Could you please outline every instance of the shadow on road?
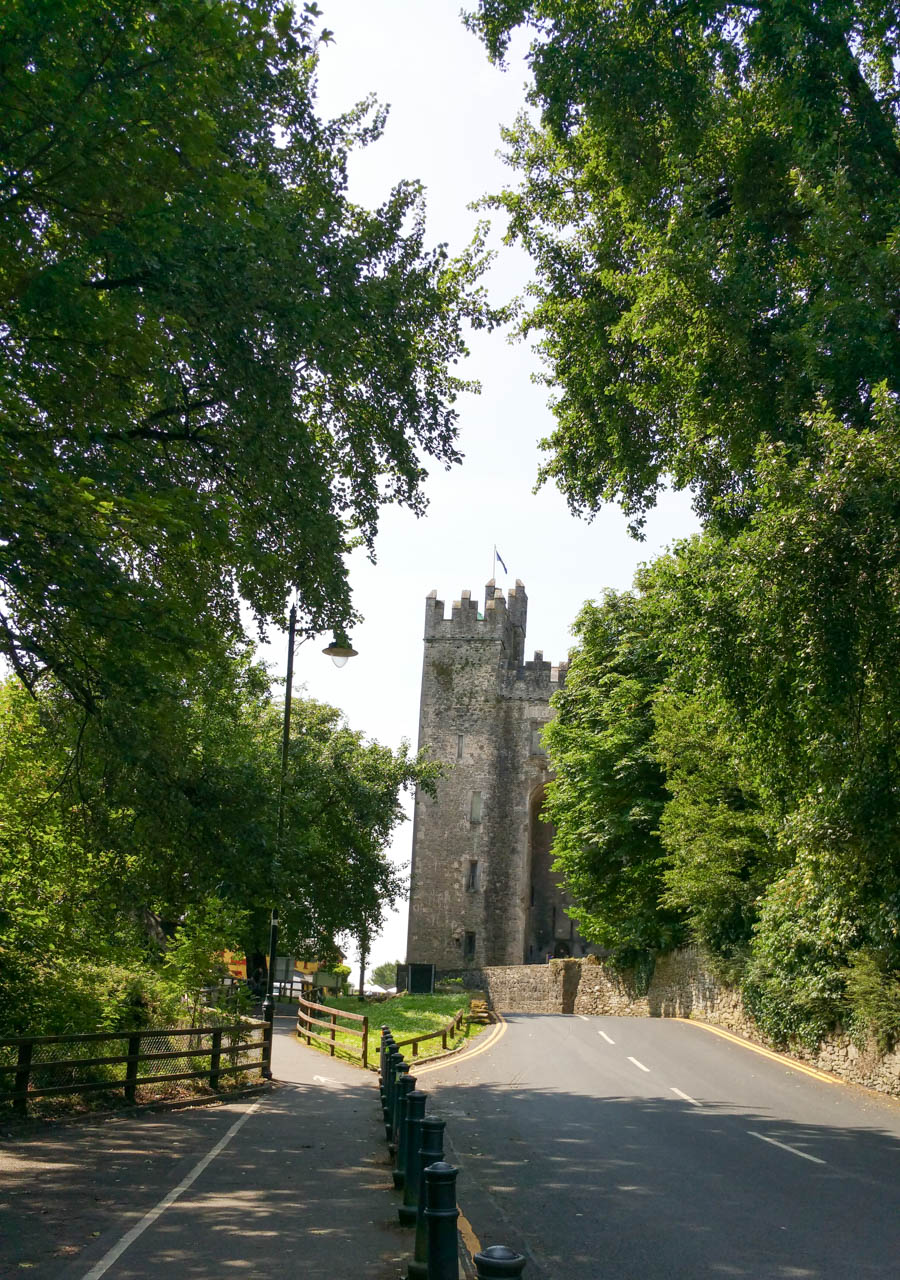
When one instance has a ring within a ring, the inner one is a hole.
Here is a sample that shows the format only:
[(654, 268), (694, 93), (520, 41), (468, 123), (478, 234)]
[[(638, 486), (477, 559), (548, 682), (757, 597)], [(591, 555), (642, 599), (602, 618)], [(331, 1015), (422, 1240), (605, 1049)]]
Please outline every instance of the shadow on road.
[(460, 1165), (459, 1200), (482, 1239), (501, 1240), (529, 1256), (528, 1280), (695, 1280), (699, 1277), (746, 1277), (755, 1280), (895, 1280), (900, 1273), (900, 1140), (887, 1130), (785, 1122), (767, 1113), (662, 1098), (596, 1097), (565, 1090), (504, 1087), (482, 1084), (440, 1084), (433, 1109), (446, 1117), (451, 1158)]

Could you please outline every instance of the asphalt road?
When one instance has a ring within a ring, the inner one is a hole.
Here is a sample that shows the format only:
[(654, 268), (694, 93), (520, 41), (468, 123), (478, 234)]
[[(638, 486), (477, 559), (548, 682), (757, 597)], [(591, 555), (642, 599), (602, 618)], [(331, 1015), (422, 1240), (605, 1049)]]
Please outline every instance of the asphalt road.
[(691, 1025), (671, 1020), (511, 1015), (504, 1035), (488, 1052), (420, 1073), (419, 1087), (430, 1092), (429, 1112), (446, 1116), (449, 1158), (459, 1165), (458, 1200), (482, 1244), (505, 1243), (528, 1255), (527, 1280), (692, 1280), (702, 1277), (751, 1277), (755, 1280), (896, 1280), (900, 1275), (900, 1103), (855, 1088), (817, 1079)]

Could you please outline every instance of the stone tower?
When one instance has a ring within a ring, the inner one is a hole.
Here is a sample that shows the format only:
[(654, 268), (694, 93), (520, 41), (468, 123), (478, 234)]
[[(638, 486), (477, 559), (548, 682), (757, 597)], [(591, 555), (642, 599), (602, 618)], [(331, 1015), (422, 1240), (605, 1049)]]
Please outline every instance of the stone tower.
[(492, 579), (487, 585), (484, 612), (465, 590), (447, 618), (434, 590), (426, 602), (419, 745), (446, 766), (434, 800), (418, 792), (415, 804), (407, 961), (434, 964), (441, 973), (462, 973), (488, 965), (537, 963), (552, 955), (581, 955), (586, 950), (565, 910), (568, 901), (550, 871), (551, 826), (538, 820), (550, 771), (540, 743), (540, 731), (552, 715), (549, 699), (565, 679), (565, 666), (553, 667), (538, 650), (531, 661), (524, 662), (527, 596), (520, 580), (505, 598)]

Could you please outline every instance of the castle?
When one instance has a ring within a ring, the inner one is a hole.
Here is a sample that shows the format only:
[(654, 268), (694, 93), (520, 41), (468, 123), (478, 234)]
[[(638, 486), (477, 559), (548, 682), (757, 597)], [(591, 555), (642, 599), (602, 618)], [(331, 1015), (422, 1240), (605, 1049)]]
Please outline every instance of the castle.
[(565, 910), (570, 903), (550, 869), (553, 829), (539, 820), (550, 770), (540, 741), (542, 728), (552, 716), (549, 699), (565, 681), (566, 665), (552, 666), (539, 650), (528, 663), (524, 659), (528, 596), (521, 581), (508, 591), (508, 601), (492, 580), (487, 584), (483, 614), (468, 590), (453, 604), (450, 618), (444, 618), (444, 604), (432, 590), (426, 602), (419, 745), (446, 766), (434, 799), (419, 791), (415, 803), (407, 961), (434, 964), (442, 975), (461, 974), (487, 966), (537, 963), (553, 957), (583, 955), (588, 949)]

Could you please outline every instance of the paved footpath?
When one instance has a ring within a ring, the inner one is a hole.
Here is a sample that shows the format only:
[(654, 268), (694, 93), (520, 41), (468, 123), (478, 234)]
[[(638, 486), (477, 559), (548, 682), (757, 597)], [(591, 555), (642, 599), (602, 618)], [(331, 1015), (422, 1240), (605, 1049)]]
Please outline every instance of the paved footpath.
[(182, 1280), (233, 1275), (252, 1280), (286, 1277), (395, 1280), (409, 1252), (410, 1233), (398, 1225), (374, 1073), (365, 1073), (299, 1044), (291, 1034), (293, 1019), (278, 1019), (272, 1067), (280, 1085), (270, 1093), (221, 1106), (122, 1115), (97, 1121), (41, 1126), (26, 1138), (0, 1141), (0, 1276), (48, 1280)]

